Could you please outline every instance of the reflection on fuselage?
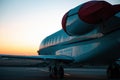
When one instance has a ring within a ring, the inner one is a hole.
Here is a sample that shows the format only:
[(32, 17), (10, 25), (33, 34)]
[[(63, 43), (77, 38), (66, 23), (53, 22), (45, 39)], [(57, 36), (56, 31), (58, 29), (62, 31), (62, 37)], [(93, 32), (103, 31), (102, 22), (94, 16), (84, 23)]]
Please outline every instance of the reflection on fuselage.
[(83, 36), (91, 36), (99, 32), (99, 28), (97, 28), (95, 29), (89, 33), (79, 36), (70, 36), (66, 34), (63, 30), (61, 30), (49, 36), (43, 40), (40, 46), (40, 49), (43, 48), (54, 45), (59, 44), (63, 42), (71, 40), (78, 37), (81, 37), (82, 40)]

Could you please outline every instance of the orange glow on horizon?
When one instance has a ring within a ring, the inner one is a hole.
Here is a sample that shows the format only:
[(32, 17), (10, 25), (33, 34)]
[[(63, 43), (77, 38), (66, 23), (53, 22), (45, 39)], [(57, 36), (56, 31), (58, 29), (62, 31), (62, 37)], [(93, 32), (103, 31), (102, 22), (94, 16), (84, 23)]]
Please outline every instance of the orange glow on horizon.
[(37, 49), (33, 47), (22, 46), (18, 46), (12, 45), (13, 46), (8, 46), (0, 47), (0, 54), (5, 54), (12, 55), (10, 54), (15, 55), (38, 55), (37, 50), (36, 52)]
[(19, 40), (21, 41), (12, 40), (9, 38), (8, 40), (4, 39), (2, 40), (1, 38), (0, 43), (0, 54), (4, 54), (13, 55), (38, 55), (37, 50), (38, 50), (38, 46), (36, 46), (36, 44), (32, 42), (27, 41), (23, 41)]

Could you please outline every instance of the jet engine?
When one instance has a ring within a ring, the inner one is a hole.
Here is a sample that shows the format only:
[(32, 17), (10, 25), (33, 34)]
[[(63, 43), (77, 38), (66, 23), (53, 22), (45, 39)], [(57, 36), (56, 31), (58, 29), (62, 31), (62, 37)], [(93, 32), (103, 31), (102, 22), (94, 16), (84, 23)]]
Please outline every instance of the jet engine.
[(105, 1), (89, 1), (85, 3), (83, 3), (83, 4), (76, 7), (70, 10), (63, 16), (62, 21), (62, 27), (65, 32), (69, 35), (71, 36), (75, 36), (82, 35), (91, 31), (94, 29), (96, 24), (99, 24), (107, 20), (113, 16), (119, 11), (120, 11), (120, 4), (118, 8), (118, 5), (113, 5)]

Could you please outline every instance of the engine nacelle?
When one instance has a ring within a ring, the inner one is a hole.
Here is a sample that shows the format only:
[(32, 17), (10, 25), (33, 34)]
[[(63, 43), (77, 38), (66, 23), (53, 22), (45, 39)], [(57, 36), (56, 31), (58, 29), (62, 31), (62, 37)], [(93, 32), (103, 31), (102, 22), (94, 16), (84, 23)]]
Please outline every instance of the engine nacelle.
[(102, 23), (102, 22), (107, 20), (114, 15), (119, 11), (120, 11), (120, 4), (119, 7), (114, 5), (114, 6), (107, 2), (103, 1), (89, 1), (70, 10), (63, 16), (62, 23), (62, 27), (63, 29), (68, 35), (73, 36), (81, 35), (89, 32), (95, 28), (95, 24), (97, 24)]

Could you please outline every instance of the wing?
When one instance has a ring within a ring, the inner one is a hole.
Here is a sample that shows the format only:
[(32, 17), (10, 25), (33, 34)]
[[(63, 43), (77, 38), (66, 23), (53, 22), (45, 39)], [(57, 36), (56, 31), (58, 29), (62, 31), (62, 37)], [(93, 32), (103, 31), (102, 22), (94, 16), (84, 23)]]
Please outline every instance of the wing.
[(0, 55), (1, 60), (2, 59), (7, 59), (5, 58), (10, 59), (24, 59), (37, 60), (50, 61), (55, 61), (68, 62), (73, 62), (75, 60), (73, 58), (69, 56), (59, 55), (45, 55), (31, 56), (24, 56), (10, 55)]

